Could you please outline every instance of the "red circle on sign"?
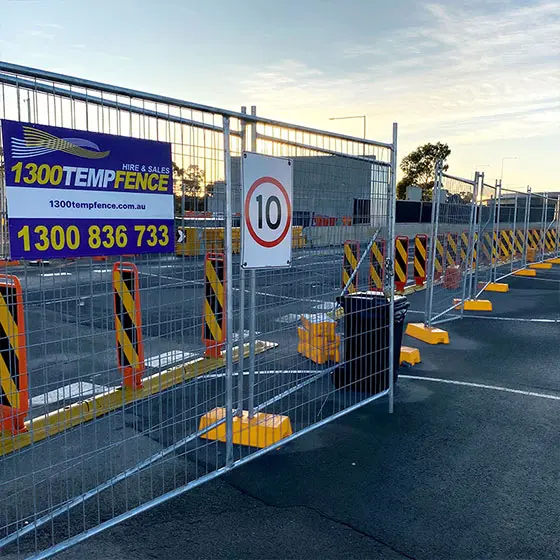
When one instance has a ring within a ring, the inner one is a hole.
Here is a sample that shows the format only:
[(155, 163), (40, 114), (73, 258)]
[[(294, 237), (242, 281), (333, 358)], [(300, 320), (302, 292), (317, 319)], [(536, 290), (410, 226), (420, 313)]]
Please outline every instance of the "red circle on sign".
[[(290, 230), (292, 214), (291, 205), (287, 191), (279, 181), (272, 177), (266, 176), (258, 179), (252, 184), (247, 194), (244, 207), (245, 221), (248, 230), (252, 238), (260, 245), (267, 248), (271, 248), (280, 244), (285, 238)], [(270, 183), (277, 187), (281, 192), (286, 202), (287, 210), (287, 217), (286, 226), (278, 238), (272, 241), (267, 241), (261, 238), (255, 231), (251, 223), (250, 218), (249, 209), (251, 197), (258, 186), (264, 183)]]

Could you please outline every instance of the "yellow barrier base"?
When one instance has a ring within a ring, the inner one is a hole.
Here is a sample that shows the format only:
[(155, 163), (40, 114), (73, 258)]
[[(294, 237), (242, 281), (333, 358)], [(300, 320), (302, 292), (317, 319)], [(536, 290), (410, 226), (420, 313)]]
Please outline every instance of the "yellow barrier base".
[(560, 258), (552, 258), (547, 261), (547, 262), (553, 264), (560, 265)]
[(439, 344), (449, 344), (449, 336), (448, 332), (441, 329), (432, 327), (430, 328), (426, 327), (423, 323), (408, 323), (406, 330), (406, 334), (412, 337), (432, 345)]
[(509, 285), (505, 283), (489, 283), (484, 289), (484, 291), (493, 292), (503, 293), (507, 293), (509, 290)]
[(461, 300), (456, 298), (452, 302), (460, 309), (462, 306), (465, 311), (479, 311), (492, 312), (492, 302), (488, 300), (472, 300), (472, 299), (461, 302)]
[[(249, 418), (248, 411), (243, 410), (242, 416), (233, 416), (233, 444), (262, 448), (276, 444), (293, 433), (289, 417), (285, 416), (257, 412), (253, 418)], [(203, 430), (221, 420), (223, 422), (200, 437), (204, 439), (226, 442), (226, 408), (215, 408), (202, 416), (199, 426), (199, 430)]]
[(536, 274), (536, 270), (522, 269), (517, 271), (512, 275), (516, 276), (525, 277), (536, 277), (537, 273)]
[(419, 349), (411, 347), (406, 346), (402, 346), (400, 354), (400, 363), (407, 363), (411, 365), (415, 365), (421, 362), (420, 353)]
[(534, 263), (529, 265), (530, 270), (531, 269), (537, 269), (548, 270), (552, 268), (552, 264), (547, 262), (542, 262), (544, 263)]

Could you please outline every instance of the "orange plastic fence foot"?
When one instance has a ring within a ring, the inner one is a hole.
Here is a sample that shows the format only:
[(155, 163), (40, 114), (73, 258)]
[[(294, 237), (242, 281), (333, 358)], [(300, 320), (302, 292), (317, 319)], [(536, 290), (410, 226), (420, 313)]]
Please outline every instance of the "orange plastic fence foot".
[(28, 430), (24, 422), (26, 413), (3, 405), (0, 408), (0, 429), (5, 432), (8, 432), (12, 434), (17, 434), (27, 432)]
[(123, 386), (130, 389), (139, 389), (143, 388), (143, 384), (142, 379), (145, 372), (145, 368), (134, 370), (131, 368), (125, 368), (123, 372)]
[(207, 358), (211, 358), (216, 359), (221, 357), (222, 353), (222, 345), (211, 345), (213, 346), (208, 346), (205, 351), (204, 356)]

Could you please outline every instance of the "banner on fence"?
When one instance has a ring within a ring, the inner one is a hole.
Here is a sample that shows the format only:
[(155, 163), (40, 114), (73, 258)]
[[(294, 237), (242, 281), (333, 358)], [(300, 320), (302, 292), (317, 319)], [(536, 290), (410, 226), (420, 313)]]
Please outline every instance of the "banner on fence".
[(172, 163), (170, 144), (152, 141), (7, 120), (1, 120), (5, 156), (6, 186), (11, 257), (27, 259), (65, 258), (69, 257), (174, 252)]

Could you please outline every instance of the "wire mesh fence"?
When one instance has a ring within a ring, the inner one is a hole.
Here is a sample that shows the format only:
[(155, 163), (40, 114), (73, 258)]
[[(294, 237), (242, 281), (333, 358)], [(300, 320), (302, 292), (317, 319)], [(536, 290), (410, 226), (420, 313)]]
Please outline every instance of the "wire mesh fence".
[(429, 238), (429, 252), (425, 320), (428, 327), (443, 321), (460, 317), (463, 310), (461, 304), (469, 293), (473, 269), (473, 257), (477, 250), (475, 243), (475, 208), (479, 178), (478, 172), (472, 180), (455, 177), (444, 172), (442, 162), (437, 162), (433, 193), (432, 220), (431, 234)]
[[(3, 372), (3, 426), (1, 452), (0, 546), (7, 555), (46, 557), (126, 518), (204, 482), (276, 446), (279, 438), (295, 437), (373, 399), (388, 395), (392, 406), (394, 290), (393, 281), (396, 127), (390, 143), (368, 141), (281, 123), (240, 112), (235, 113), (1, 63), (0, 68), (0, 118), (45, 131), (44, 126), (65, 128), (72, 139), (85, 131), (167, 143), (171, 147), (174, 212), (174, 252), (104, 256), (70, 258), (11, 261), (5, 174), (0, 171), (2, 226), (0, 296), (15, 320), (1, 325), (19, 361), (5, 361), (17, 387), (7, 390)], [(244, 151), (291, 159), (293, 167), (292, 266), (276, 270), (243, 271), (240, 260), (243, 219), (241, 159)], [(358, 297), (352, 300), (341, 281), (345, 241), (354, 239), (360, 251), (352, 275)], [(374, 244), (384, 247), (375, 295), (360, 296), (371, 285), (370, 258)]]

